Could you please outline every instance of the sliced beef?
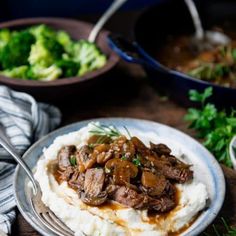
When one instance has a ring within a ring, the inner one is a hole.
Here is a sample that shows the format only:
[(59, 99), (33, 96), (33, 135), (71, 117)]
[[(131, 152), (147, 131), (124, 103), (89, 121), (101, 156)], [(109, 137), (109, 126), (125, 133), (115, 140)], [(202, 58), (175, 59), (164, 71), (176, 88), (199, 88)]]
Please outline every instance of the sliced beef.
[(159, 155), (170, 155), (171, 151), (171, 149), (167, 146), (164, 144), (155, 144), (151, 142), (150, 143), (150, 149)]
[(163, 197), (159, 199), (153, 198), (147, 195), (148, 194), (139, 193), (136, 191), (132, 189), (130, 189), (124, 186), (113, 186), (113, 190), (111, 187), (110, 190), (110, 196), (113, 200), (118, 202), (126, 206), (131, 207), (137, 209), (148, 209), (154, 211), (160, 212), (160, 213), (168, 211), (172, 209), (176, 206), (176, 204), (173, 200), (168, 198), (169, 197)]
[(80, 172), (84, 172), (88, 169), (92, 167), (96, 162), (96, 158), (93, 154), (92, 156), (93, 151), (88, 145), (84, 145), (77, 151), (76, 156), (76, 161)]
[(167, 180), (167, 184), (165, 189), (163, 193), (163, 196), (167, 196), (168, 197), (174, 201), (176, 201), (176, 188), (173, 184), (168, 181)]
[(184, 183), (192, 179), (193, 177), (193, 172), (194, 171), (190, 170), (190, 166), (185, 164), (178, 160), (176, 160), (174, 165), (169, 159), (169, 157), (165, 157), (165, 156), (158, 157), (154, 155), (150, 155), (145, 157), (147, 161), (145, 164), (145, 166), (149, 168), (154, 166), (157, 171), (158, 172), (163, 175), (168, 179), (175, 180), (175, 181), (180, 183)]
[(162, 197), (158, 199), (156, 198), (149, 198), (149, 210), (153, 210), (158, 212), (161, 213), (167, 212), (171, 210), (176, 207), (176, 205), (175, 201), (167, 197)]
[(92, 169), (88, 169), (85, 174), (84, 187), (84, 193), (82, 193), (81, 198), (81, 200), (85, 203), (89, 205), (96, 206), (103, 204), (106, 200), (107, 199), (107, 195), (106, 191), (102, 191), (103, 189), (105, 178), (105, 173), (103, 169), (101, 168), (90, 168)]
[(110, 194), (112, 199), (113, 200), (118, 202), (126, 206), (131, 207), (137, 209), (143, 209), (148, 207), (148, 201), (149, 197), (147, 195), (138, 193), (134, 190), (126, 187), (124, 186), (116, 186)]
[(181, 168), (169, 165), (164, 162), (164, 163), (161, 161), (158, 161), (158, 160), (154, 162), (155, 167), (157, 168), (159, 172), (165, 176), (166, 178), (174, 180), (177, 182), (182, 183), (184, 183), (192, 179), (193, 177), (193, 171), (188, 168)]
[(59, 180), (62, 181), (69, 181), (73, 175), (75, 170), (74, 167), (70, 166), (69, 166), (65, 169), (63, 170), (65, 171), (62, 171), (58, 170), (58, 171), (60, 175)]
[(80, 173), (77, 169), (73, 174), (71, 178), (68, 182), (69, 186), (74, 189), (80, 194), (84, 189), (85, 174), (84, 173)]
[(75, 151), (76, 151), (76, 147), (73, 145), (70, 145), (62, 147), (58, 153), (58, 156), (57, 157), (60, 170), (64, 170), (69, 166), (71, 166), (70, 159), (71, 156), (74, 155)]

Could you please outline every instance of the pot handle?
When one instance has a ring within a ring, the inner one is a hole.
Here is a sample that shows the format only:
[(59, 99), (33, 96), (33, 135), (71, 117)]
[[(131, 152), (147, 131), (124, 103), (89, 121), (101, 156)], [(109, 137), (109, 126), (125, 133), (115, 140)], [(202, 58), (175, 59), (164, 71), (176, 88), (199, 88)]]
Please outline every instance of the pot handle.
[(122, 37), (118, 35), (110, 34), (108, 37), (108, 43), (112, 50), (116, 52), (122, 59), (128, 62), (142, 65), (153, 69), (163, 73), (170, 73), (170, 70), (154, 59), (142, 48), (135, 42), (131, 42)]

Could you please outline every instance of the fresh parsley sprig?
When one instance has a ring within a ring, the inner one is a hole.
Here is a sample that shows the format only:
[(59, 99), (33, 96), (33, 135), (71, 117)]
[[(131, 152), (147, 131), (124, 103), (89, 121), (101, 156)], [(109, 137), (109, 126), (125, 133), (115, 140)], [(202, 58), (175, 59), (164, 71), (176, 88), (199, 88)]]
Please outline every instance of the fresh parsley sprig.
[(232, 167), (232, 164), (228, 150), (229, 144), (232, 138), (236, 133), (236, 113), (233, 109), (229, 115), (224, 110), (220, 111), (216, 108), (214, 104), (206, 102), (213, 92), (212, 87), (208, 87), (202, 94), (195, 90), (190, 90), (189, 95), (189, 99), (192, 101), (198, 102), (202, 105), (200, 109), (194, 108), (189, 108), (187, 113), (185, 117), (185, 120), (190, 122), (189, 128), (191, 128), (197, 131), (197, 137), (204, 140), (203, 144), (214, 154), (218, 161), (224, 164), (229, 167)]
[(140, 167), (141, 165), (141, 157), (138, 153), (136, 156), (132, 161), (135, 166)]

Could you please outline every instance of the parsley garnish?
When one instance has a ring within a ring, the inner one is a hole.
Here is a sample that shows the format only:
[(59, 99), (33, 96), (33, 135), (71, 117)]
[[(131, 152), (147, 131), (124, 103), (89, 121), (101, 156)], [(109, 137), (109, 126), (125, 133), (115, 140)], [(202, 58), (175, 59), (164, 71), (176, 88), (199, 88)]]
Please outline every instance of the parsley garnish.
[(137, 157), (132, 160), (133, 164), (137, 166), (137, 167), (141, 166), (141, 157), (138, 153), (136, 156)]
[(205, 102), (212, 94), (212, 87), (208, 87), (202, 94), (195, 90), (190, 90), (189, 95), (191, 101), (199, 102), (201, 105), (201, 109), (193, 108), (189, 108), (187, 113), (184, 119), (190, 122), (189, 128), (191, 128), (197, 131), (197, 137), (204, 140), (203, 144), (213, 153), (218, 161), (224, 164), (229, 167), (232, 167), (232, 164), (228, 150), (229, 144), (236, 132), (236, 113), (233, 109), (229, 115), (223, 110), (219, 111), (214, 104)]
[(69, 161), (70, 159), (70, 162), (72, 166), (76, 166), (77, 165), (76, 156), (72, 155), (71, 154)]

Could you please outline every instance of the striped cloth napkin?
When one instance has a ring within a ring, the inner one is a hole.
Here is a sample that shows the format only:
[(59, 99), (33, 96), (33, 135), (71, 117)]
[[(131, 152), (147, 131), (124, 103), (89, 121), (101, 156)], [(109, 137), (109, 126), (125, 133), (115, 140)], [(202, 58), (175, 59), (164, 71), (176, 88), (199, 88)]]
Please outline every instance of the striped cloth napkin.
[[(61, 113), (57, 108), (51, 105), (36, 102), (30, 95), (24, 93), (16, 92), (4, 86), (0, 86), (0, 124), (12, 143), (18, 151), (18, 153), (22, 155), (31, 144), (55, 128), (60, 124), (61, 118)], [(4, 149), (0, 147), (0, 236), (12, 233), (11, 232), (11, 225), (15, 218), (15, 203), (13, 195), (13, 176), (16, 165), (14, 161)]]

